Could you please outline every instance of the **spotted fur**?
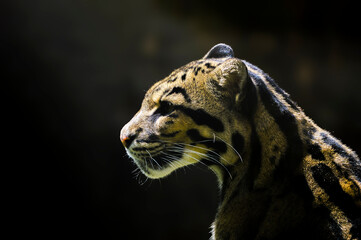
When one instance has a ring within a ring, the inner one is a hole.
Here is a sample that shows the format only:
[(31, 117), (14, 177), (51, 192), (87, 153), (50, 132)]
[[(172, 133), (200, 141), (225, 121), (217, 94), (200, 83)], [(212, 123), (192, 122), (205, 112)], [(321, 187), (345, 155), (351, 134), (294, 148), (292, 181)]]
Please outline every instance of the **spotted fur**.
[(289, 96), (270, 77), (257, 67), (245, 61), (234, 57), (232, 48), (224, 44), (219, 44), (214, 47), (201, 59), (190, 63), (172, 72), (169, 76), (153, 85), (146, 94), (140, 110), (129, 123), (123, 127), (120, 138), (127, 152), (145, 175), (150, 178), (161, 178), (186, 165), (198, 163), (207, 165), (218, 176), (220, 191), (220, 203), (212, 229), (212, 239), (220, 240), (249, 239), (361, 239), (361, 162), (354, 152), (325, 130), (317, 126)]

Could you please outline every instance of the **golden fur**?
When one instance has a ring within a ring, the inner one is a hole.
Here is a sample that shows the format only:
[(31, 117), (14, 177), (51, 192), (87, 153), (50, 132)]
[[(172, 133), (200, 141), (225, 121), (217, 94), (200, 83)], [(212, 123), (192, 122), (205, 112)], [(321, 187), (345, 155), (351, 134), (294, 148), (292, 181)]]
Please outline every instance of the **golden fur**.
[(167, 77), (153, 85), (146, 94), (140, 110), (121, 131), (121, 139), (128, 153), (146, 176), (150, 178), (158, 178), (165, 177), (176, 169), (191, 164), (199, 163), (206, 164), (218, 176), (220, 191), (220, 203), (216, 218), (212, 226), (212, 238), (217, 240), (238, 239), (360, 239), (361, 226), (361, 164), (357, 155), (350, 149), (314, 123), (266, 73), (247, 62), (234, 57), (232, 48), (224, 44), (214, 46), (202, 59), (190, 63), (176, 70)]

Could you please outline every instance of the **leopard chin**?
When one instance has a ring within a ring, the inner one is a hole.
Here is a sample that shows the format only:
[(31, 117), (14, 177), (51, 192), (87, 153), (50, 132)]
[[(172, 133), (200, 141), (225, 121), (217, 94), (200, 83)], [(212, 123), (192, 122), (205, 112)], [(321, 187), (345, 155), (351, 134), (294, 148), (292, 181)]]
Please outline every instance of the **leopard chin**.
[[(151, 179), (156, 179), (163, 178), (167, 176), (177, 169), (182, 168), (189, 165), (197, 163), (199, 160), (193, 156), (189, 154), (183, 153), (176, 153), (165, 150), (157, 152), (151, 152), (146, 150), (149, 156), (141, 156), (135, 153), (128, 149), (127, 148), (127, 153), (129, 157), (133, 159), (133, 161), (145, 176)], [(185, 152), (188, 151), (185, 149), (181, 149)]]

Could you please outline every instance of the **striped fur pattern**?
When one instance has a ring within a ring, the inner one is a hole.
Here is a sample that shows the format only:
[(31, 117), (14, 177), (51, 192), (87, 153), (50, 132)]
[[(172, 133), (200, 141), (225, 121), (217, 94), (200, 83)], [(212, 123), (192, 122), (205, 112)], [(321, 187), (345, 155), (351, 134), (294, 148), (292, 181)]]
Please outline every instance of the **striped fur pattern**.
[(212, 229), (212, 239), (221, 240), (252, 239), (361, 239), (361, 162), (354, 152), (325, 130), (317, 126), (289, 96), (270, 77), (257, 67), (247, 62), (234, 57), (232, 48), (224, 44), (219, 44), (214, 47), (201, 59), (190, 63), (172, 72), (169, 76), (153, 85), (146, 94), (141, 107), (137, 114), (122, 129), (120, 138), (128, 154), (144, 174), (150, 178), (162, 178), (179, 168), (195, 163), (207, 165), (218, 176), (220, 190), (220, 203)]

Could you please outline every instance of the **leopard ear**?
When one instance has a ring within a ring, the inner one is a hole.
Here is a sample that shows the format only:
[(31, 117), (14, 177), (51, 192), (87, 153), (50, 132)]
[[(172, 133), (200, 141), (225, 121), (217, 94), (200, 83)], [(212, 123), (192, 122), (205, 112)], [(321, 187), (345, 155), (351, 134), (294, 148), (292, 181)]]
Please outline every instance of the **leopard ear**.
[(222, 87), (229, 90), (234, 90), (239, 91), (243, 90), (245, 82), (246, 82), (248, 77), (248, 73), (246, 65), (244, 64), (242, 60), (235, 58), (230, 58), (225, 61), (217, 67), (214, 70), (214, 71), (210, 74), (211, 78), (216, 79), (216, 82)]
[(237, 102), (242, 102), (243, 98), (244, 98), (247, 91), (247, 86), (251, 84), (252, 82), (248, 74), (247, 68), (245, 64), (242, 60), (235, 58), (229, 58), (222, 63), (214, 69), (209, 75), (209, 79), (208, 83), (211, 89), (212, 89), (219, 94), (226, 96), (233, 99)]
[(229, 46), (223, 43), (219, 43), (210, 49), (207, 54), (203, 57), (203, 59), (216, 58), (223, 58), (228, 57), (233, 58), (234, 56), (233, 49)]

